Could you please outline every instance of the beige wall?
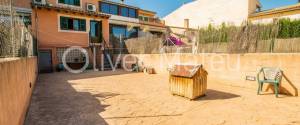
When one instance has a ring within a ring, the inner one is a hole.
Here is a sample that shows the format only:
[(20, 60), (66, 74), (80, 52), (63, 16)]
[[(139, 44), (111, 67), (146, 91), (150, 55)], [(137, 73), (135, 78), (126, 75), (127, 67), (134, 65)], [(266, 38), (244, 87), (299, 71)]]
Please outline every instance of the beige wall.
[(290, 82), (288, 82), (285, 78), (282, 83), (282, 87), (283, 93), (288, 93), (292, 95), (298, 95), (298, 91), (300, 90), (300, 54), (200, 54), (196, 55), (190, 54), (150, 54), (145, 55), (141, 54), (142, 55), (132, 55), (138, 57), (140, 62), (141, 62), (146, 66), (154, 67), (157, 73), (167, 73), (167, 68), (172, 65), (180, 63), (185, 64), (203, 64), (208, 73), (209, 78), (214, 78), (220, 80), (224, 80), (224, 82), (234, 86), (247, 87), (245, 88), (257, 89), (257, 82), (247, 81), (245, 80), (246, 76), (255, 76), (261, 67), (280, 67)]
[[(248, 18), (249, 13), (250, 13), (256, 10), (255, 9), (252, 5), (250, 6), (249, 4), (255, 4), (255, 0), (196, 0), (192, 2), (182, 6), (165, 17), (164, 16), (165, 24), (168, 26), (184, 27), (184, 19), (189, 19), (190, 23), (190, 28), (207, 27), (210, 24), (217, 26), (222, 24), (223, 23), (227, 23), (231, 25), (241, 25), (243, 21), (244, 23)], [(250, 10), (250, 9), (254, 9), (255, 10)]]
[[(24, 121), (27, 108), (28, 108), (33, 88), (34, 85), (36, 80), (37, 74), (37, 59), (34, 57), (30, 57), (32, 58), (27, 58), (15, 59), (3, 61), (2, 62), (0, 58), (0, 116), (0, 125), (22, 125)], [(31, 82), (31, 86), (30, 88), (30, 84)]]

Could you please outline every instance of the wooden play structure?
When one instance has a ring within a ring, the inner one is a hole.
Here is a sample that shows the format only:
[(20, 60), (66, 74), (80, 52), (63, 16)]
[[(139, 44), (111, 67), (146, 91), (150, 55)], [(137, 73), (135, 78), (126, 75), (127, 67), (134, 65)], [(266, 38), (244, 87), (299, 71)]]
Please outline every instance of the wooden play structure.
[(174, 66), (168, 69), (170, 74), (169, 79), (169, 87), (170, 91), (173, 95), (177, 95), (182, 96), (188, 98), (192, 100), (205, 95), (207, 88), (207, 72), (203, 69), (202, 65), (174, 65)]

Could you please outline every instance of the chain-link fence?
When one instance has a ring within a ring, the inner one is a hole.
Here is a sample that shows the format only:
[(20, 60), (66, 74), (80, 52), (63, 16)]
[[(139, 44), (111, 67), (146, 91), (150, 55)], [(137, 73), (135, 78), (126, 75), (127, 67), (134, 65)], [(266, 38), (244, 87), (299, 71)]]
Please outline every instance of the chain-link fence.
[(20, 16), (13, 5), (15, 1), (13, 0), (0, 0), (0, 58), (11, 57), (23, 57), (34, 56), (35, 50), (35, 45), (30, 31), (28, 27), (28, 25), (25, 25), (24, 20), (20, 18)]

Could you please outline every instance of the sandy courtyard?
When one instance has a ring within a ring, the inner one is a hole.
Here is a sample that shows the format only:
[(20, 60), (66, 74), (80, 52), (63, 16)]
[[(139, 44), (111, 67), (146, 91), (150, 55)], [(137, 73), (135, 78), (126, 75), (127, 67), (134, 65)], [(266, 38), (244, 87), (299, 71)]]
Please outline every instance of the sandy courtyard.
[(251, 125), (300, 125), (300, 97), (294, 97), (282, 96), (277, 100), (273, 94), (267, 94), (258, 96), (255, 89), (243, 88), (234, 86), (230, 86), (222, 81), (216, 81), (208, 78), (208, 91), (206, 96), (194, 101), (190, 101), (181, 97), (171, 95), (168, 90), (168, 76), (160, 74), (152, 75), (146, 75), (142, 73), (133, 73), (121, 71), (115, 72), (88, 72), (81, 74), (71, 74), (66, 72), (40, 75), (33, 94), (32, 100), (26, 120), (26, 125), (104, 125), (108, 124), (113, 125), (157, 125)]

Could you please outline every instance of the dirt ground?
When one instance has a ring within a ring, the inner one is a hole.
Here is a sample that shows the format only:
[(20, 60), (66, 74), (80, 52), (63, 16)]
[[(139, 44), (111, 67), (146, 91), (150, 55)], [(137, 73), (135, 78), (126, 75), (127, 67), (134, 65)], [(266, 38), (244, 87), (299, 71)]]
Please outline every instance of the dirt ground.
[(153, 75), (148, 75), (141, 73), (134, 73), (122, 71), (110, 72), (94, 72), (90, 71), (82, 74), (72, 74), (65, 72), (40, 75), (34, 91), (31, 104), (26, 118), (25, 125), (104, 125), (108, 124), (113, 125), (157, 125), (251, 125), (300, 125), (300, 98), (281, 95), (278, 99), (272, 94), (256, 95), (256, 90), (254, 89), (230, 86), (223, 81), (218, 81), (211, 79), (208, 80), (208, 90), (206, 96), (191, 102), (185, 98), (171, 95), (168, 90), (168, 75), (159, 74)]

